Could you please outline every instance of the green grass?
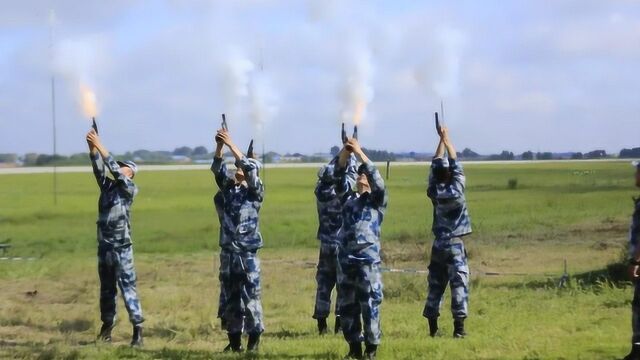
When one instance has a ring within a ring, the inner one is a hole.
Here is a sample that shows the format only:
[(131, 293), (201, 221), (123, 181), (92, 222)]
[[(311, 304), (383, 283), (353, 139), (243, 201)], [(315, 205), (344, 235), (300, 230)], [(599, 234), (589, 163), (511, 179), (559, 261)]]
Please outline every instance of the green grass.
[[(629, 349), (631, 288), (626, 283), (572, 281), (568, 289), (555, 288), (565, 258), (573, 274), (600, 270), (618, 258), (623, 248), (632, 209), (633, 171), (628, 164), (616, 162), (574, 162), (541, 164), (467, 165), (467, 195), (475, 233), (467, 241), (473, 275), (468, 338), (461, 342), (450, 339), (451, 315), (443, 308), (442, 327), (445, 336), (435, 339), (426, 338), (426, 324), (421, 315), (427, 283), (424, 274), (384, 273), (385, 297), (382, 310), (384, 336), (379, 359), (443, 358), (520, 359), (615, 359)], [(134, 242), (141, 298), (146, 318), (146, 346), (142, 351), (127, 348), (130, 330), (122, 310), (113, 346), (95, 345), (93, 341), (99, 327), (95, 231), (98, 192), (91, 174), (59, 174), (59, 205), (53, 206), (51, 174), (0, 175), (0, 241), (11, 238), (10, 256), (36, 256), (34, 261), (0, 261), (0, 357), (55, 358), (238, 358), (220, 354), (226, 338), (215, 318), (217, 303), (217, 221), (211, 201), (216, 188), (208, 171), (141, 172), (136, 180), (141, 189), (133, 209)], [(317, 337), (311, 315), (315, 293), (314, 264), (317, 255), (315, 233), (317, 224), (314, 195), (315, 169), (269, 169), (261, 225), (266, 245), (263, 251), (263, 295), (267, 330), (260, 357), (267, 359), (307, 358), (340, 359), (347, 351), (341, 336)], [(426, 168), (407, 166), (393, 168), (389, 183), (390, 201), (383, 228), (383, 252), (386, 266), (425, 270), (431, 241), (431, 206), (425, 196)], [(529, 276), (485, 276), (485, 272), (525, 273)], [(509, 179), (517, 179), (517, 188), (509, 189)], [(25, 295), (38, 289), (36, 297)]]

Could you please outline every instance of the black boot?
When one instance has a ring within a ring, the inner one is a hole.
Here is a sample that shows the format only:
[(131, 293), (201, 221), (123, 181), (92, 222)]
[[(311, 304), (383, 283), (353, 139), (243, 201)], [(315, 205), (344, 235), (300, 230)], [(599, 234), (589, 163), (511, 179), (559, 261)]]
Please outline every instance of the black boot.
[(436, 318), (428, 318), (429, 334), (431, 337), (435, 337), (437, 335), (438, 329), (438, 319)]
[(317, 319), (317, 324), (319, 335), (323, 335), (327, 334), (328, 330), (328, 326), (327, 323), (326, 318), (321, 318)]
[(349, 343), (349, 352), (345, 358), (346, 359), (362, 359), (362, 346), (360, 342), (356, 342), (352, 343)]
[(225, 347), (224, 352), (241, 352), (245, 350), (242, 348), (241, 339), (241, 333), (233, 333), (235, 334), (228, 333), (229, 344)]
[(249, 334), (249, 336), (247, 346), (247, 351), (252, 352), (257, 352), (259, 348), (260, 339), (261, 333), (256, 333), (258, 334)]
[(100, 332), (98, 336), (98, 340), (100, 340), (104, 342), (110, 342), (112, 341), (111, 332), (114, 327), (115, 327), (115, 322), (110, 322), (112, 323), (103, 323)]
[(640, 360), (640, 344), (633, 344), (630, 352), (627, 356), (622, 359), (624, 360)]
[(364, 358), (368, 360), (375, 360), (376, 358), (377, 345), (365, 343), (365, 349)]
[(341, 322), (340, 317), (338, 314), (335, 319), (334, 332), (334, 334), (338, 334), (342, 330), (341, 326)]
[(132, 347), (139, 347), (143, 346), (143, 329), (141, 325), (135, 325), (133, 328), (133, 332), (131, 344)]
[(454, 328), (453, 337), (456, 338), (463, 338), (467, 335), (464, 329), (464, 322), (465, 318), (458, 318), (454, 319)]

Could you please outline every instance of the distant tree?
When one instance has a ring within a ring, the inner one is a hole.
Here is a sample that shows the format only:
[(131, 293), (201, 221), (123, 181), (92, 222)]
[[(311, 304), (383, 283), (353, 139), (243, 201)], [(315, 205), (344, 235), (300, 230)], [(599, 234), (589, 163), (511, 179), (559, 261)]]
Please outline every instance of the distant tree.
[(526, 151), (521, 154), (522, 161), (523, 160), (533, 160), (534, 158), (534, 153), (531, 151)]
[(7, 153), (9, 154), (0, 154), (0, 163), (15, 163), (18, 159), (18, 158), (17, 154), (11, 153)]
[(368, 157), (373, 161), (395, 161), (396, 159), (396, 155), (385, 150), (376, 150), (363, 148), (363, 150), (367, 156)]
[(48, 165), (52, 165), (55, 163), (59, 163), (62, 161), (67, 160), (67, 157), (59, 155), (58, 155), (39, 154), (37, 158), (35, 164), (36, 165), (41, 166)]
[(606, 158), (607, 156), (607, 154), (605, 150), (594, 150), (584, 154), (584, 158), (589, 159), (597, 159)]
[(332, 146), (330, 150), (330, 154), (335, 157), (336, 156), (337, 156), (341, 149), (337, 146)]
[(38, 154), (34, 153), (26, 153), (24, 157), (24, 161), (25, 165), (30, 166), (36, 165), (36, 162), (38, 158)]
[(553, 154), (550, 152), (537, 152), (536, 155), (536, 159), (539, 160), (552, 160), (553, 158)]
[(574, 152), (576, 153), (572, 153), (571, 158), (572, 159), (583, 159), (584, 157), (583, 153), (581, 152)]
[(502, 151), (501, 155), (500, 155), (503, 160), (514, 160), (515, 157), (514, 153), (506, 150), (505, 150), (503, 151)]
[(209, 153), (206, 147), (204, 146), (196, 146), (198, 147), (194, 148), (191, 154), (193, 156), (201, 156), (206, 155)]
[(515, 157), (513, 153), (506, 150), (504, 150), (498, 155), (490, 155), (489, 158), (491, 160), (514, 160)]
[(475, 152), (468, 148), (466, 148), (461, 152), (462, 157), (467, 158), (476, 158), (480, 156), (479, 154)]
[(640, 158), (640, 147), (635, 147), (637, 148), (627, 149), (622, 149), (619, 154), (620, 159), (621, 158)]
[(194, 152), (193, 151), (190, 147), (186, 146), (184, 146), (182, 147), (177, 148), (173, 151), (173, 155), (180, 156), (192, 156), (190, 155)]
[(281, 156), (277, 153), (272, 151), (265, 153), (263, 159), (264, 163), (273, 163), (275, 158)]
[(313, 156), (315, 155), (307, 156), (306, 155), (301, 157), (301, 162), (308, 163), (321, 163), (326, 161), (325, 157), (319, 156)]

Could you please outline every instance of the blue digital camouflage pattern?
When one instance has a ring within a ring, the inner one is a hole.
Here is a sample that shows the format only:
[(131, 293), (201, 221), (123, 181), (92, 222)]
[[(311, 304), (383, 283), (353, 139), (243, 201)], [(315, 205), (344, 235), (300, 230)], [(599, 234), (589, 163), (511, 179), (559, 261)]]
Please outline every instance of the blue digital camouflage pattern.
[[(130, 209), (134, 198), (138, 192), (138, 188), (132, 180), (120, 172), (120, 167), (113, 158), (112, 156), (108, 156), (103, 162), (98, 153), (90, 156), (94, 174), (101, 192), (98, 204), (98, 218), (97, 222), (99, 243), (107, 243), (114, 247), (119, 247), (131, 245), (131, 236)], [(105, 166), (112, 175), (113, 179), (109, 178), (106, 173)]]
[(462, 239), (456, 237), (445, 241), (435, 242), (432, 247), (431, 260), (429, 267), (428, 284), (428, 293), (426, 302), (423, 313), (423, 316), (427, 318), (437, 318), (444, 299), (444, 295), (447, 285), (450, 284), (452, 300), (451, 303), (451, 311), (454, 318), (466, 318), (468, 313), (469, 281), (470, 276), (465, 247)]
[[(137, 295), (136, 284), (136, 274), (134, 269), (130, 217), (130, 209), (138, 190), (134, 182), (120, 172), (120, 167), (111, 155), (103, 161), (98, 154), (90, 155), (94, 175), (101, 191), (98, 206), (97, 236), (98, 242), (98, 270), (100, 281), (100, 302), (101, 318), (104, 323), (114, 322), (116, 315), (116, 307), (117, 287), (119, 287), (131, 322), (135, 325), (144, 322), (141, 306)], [(105, 166), (113, 176), (113, 180), (106, 175)]]
[(228, 333), (236, 333), (261, 334), (264, 330), (261, 300), (260, 269), (260, 260), (254, 252), (235, 252), (222, 250), (220, 254), (220, 265), (219, 278), (222, 289), (221, 293), (225, 295), (225, 306), (222, 312), (222, 318)]
[(339, 234), (338, 260), (339, 265), (338, 280), (338, 306), (344, 336), (348, 343), (363, 341), (362, 330), (364, 330), (364, 340), (371, 344), (379, 344), (381, 336), (380, 319), (380, 307), (383, 297), (382, 291), (383, 285), (379, 266), (380, 260), (380, 242), (381, 226), (388, 200), (388, 196), (383, 179), (373, 163), (368, 162), (361, 165), (358, 172), (367, 176), (371, 191), (359, 195), (350, 185), (347, 179), (346, 168), (336, 167), (334, 175), (336, 183), (336, 190), (341, 199), (343, 206), (342, 217), (343, 221)]
[[(629, 256), (632, 257), (638, 245), (638, 241), (640, 237), (640, 198), (636, 198), (634, 202), (635, 207), (632, 219), (629, 236)], [(632, 306), (632, 328), (633, 332), (632, 339), (632, 344), (640, 344), (640, 282), (636, 282)]]
[(634, 198), (634, 211), (629, 232), (629, 252), (628, 254), (631, 259), (638, 245), (638, 241), (640, 238), (640, 198)]
[[(449, 183), (438, 183), (435, 179), (433, 172), (435, 164), (433, 164), (429, 175), (427, 193), (433, 204), (433, 216), (432, 231), (437, 241), (466, 235), (472, 233), (471, 221), (469, 216), (464, 192), (465, 190), (465, 177), (462, 165), (453, 159), (449, 159), (449, 168), (453, 177)], [(434, 159), (434, 163), (436, 163), (438, 159)]]
[[(339, 312), (344, 338), (349, 343), (365, 341), (366, 343), (379, 345), (382, 335), (380, 313), (380, 309), (383, 298), (383, 286), (379, 264), (346, 264), (340, 263), (338, 276), (339, 304)], [(362, 332), (364, 329), (364, 337)]]
[(340, 263), (363, 264), (375, 264), (380, 263), (380, 239), (381, 227), (388, 200), (388, 195), (381, 175), (373, 163), (369, 162), (361, 165), (359, 169), (367, 176), (371, 191), (360, 195), (351, 187), (346, 175), (346, 169), (336, 166), (334, 175), (336, 183), (336, 189), (341, 199), (343, 206), (342, 216), (343, 221), (339, 234), (339, 249), (338, 254)]
[[(313, 318), (318, 319), (326, 318), (330, 315), (331, 301), (331, 293), (337, 282), (337, 259), (338, 233), (342, 223), (342, 202), (335, 190), (334, 169), (339, 157), (335, 157), (330, 163), (321, 167), (318, 173), (318, 179), (315, 192), (319, 223), (317, 237), (320, 242), (320, 251), (316, 275), (317, 291)], [(347, 164), (346, 179), (349, 187), (354, 187), (357, 175), (356, 159), (352, 153)]]
[[(329, 244), (321, 243), (319, 258), (317, 266), (316, 278), (317, 288), (313, 318), (316, 319), (323, 319), (329, 317), (331, 306), (331, 294), (336, 284), (337, 280), (338, 265), (337, 262), (337, 244)], [(338, 311), (337, 302), (336, 302), (336, 315)]]
[(132, 245), (117, 248), (104, 244), (100, 244), (98, 248), (98, 270), (100, 281), (100, 302), (101, 320), (105, 323), (113, 323), (116, 318), (116, 303), (117, 291), (116, 284), (120, 289), (130, 321), (134, 326), (143, 322), (144, 320), (140, 303), (137, 295), (136, 284), (137, 279), (133, 259), (133, 250)]
[[(334, 170), (339, 157), (335, 157), (330, 163), (321, 167), (318, 173), (318, 179), (315, 190), (317, 209), (319, 224), (316, 238), (324, 244), (338, 244), (338, 232), (342, 224), (342, 202), (336, 191), (334, 175)], [(357, 164), (355, 156), (351, 154), (347, 165), (345, 182), (348, 188), (354, 188), (357, 175)]]
[(238, 252), (255, 251), (263, 246), (262, 236), (259, 230), (259, 214), (264, 194), (264, 186), (258, 175), (260, 164), (257, 160), (247, 158), (243, 156), (241, 160), (237, 161), (236, 166), (243, 170), (245, 177), (246, 185), (236, 184), (232, 175), (228, 174), (226, 165), (221, 158), (214, 158), (211, 169), (214, 175), (224, 201), (220, 201), (223, 211), (220, 238), (220, 247), (225, 250)]
[(640, 282), (636, 282), (634, 288), (634, 295), (632, 303), (632, 344), (640, 344)]
[[(224, 197), (220, 189), (215, 195), (213, 200), (215, 209), (218, 216), (219, 224), (220, 224), (219, 231), (219, 240), (222, 236), (222, 225), (224, 216)], [(223, 288), (221, 285), (220, 289), (218, 309), (217, 317), (221, 319), (223, 329), (227, 327), (223, 317), (224, 309), (226, 305), (226, 296)]]
[(220, 261), (219, 278), (221, 286), (219, 301), (218, 316), (229, 334), (244, 332), (251, 334), (262, 333), (264, 329), (262, 317), (260, 278), (260, 262), (256, 252), (264, 244), (259, 229), (259, 214), (264, 194), (264, 188), (258, 174), (261, 164), (255, 160), (244, 157), (236, 162), (236, 166), (242, 169), (245, 176), (246, 185), (235, 183), (234, 175), (228, 173), (226, 165), (221, 158), (215, 158), (211, 168), (214, 174), (219, 190), (214, 197), (214, 203), (220, 224)]

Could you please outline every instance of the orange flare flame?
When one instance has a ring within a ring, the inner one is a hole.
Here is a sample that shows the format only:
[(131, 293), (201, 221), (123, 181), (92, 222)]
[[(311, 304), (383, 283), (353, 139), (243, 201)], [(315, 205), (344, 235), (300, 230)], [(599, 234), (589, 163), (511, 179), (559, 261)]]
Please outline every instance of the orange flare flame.
[(80, 85), (80, 89), (81, 103), (82, 110), (85, 117), (90, 118), (96, 117), (98, 112), (97, 105), (96, 95), (88, 86), (84, 85)]

